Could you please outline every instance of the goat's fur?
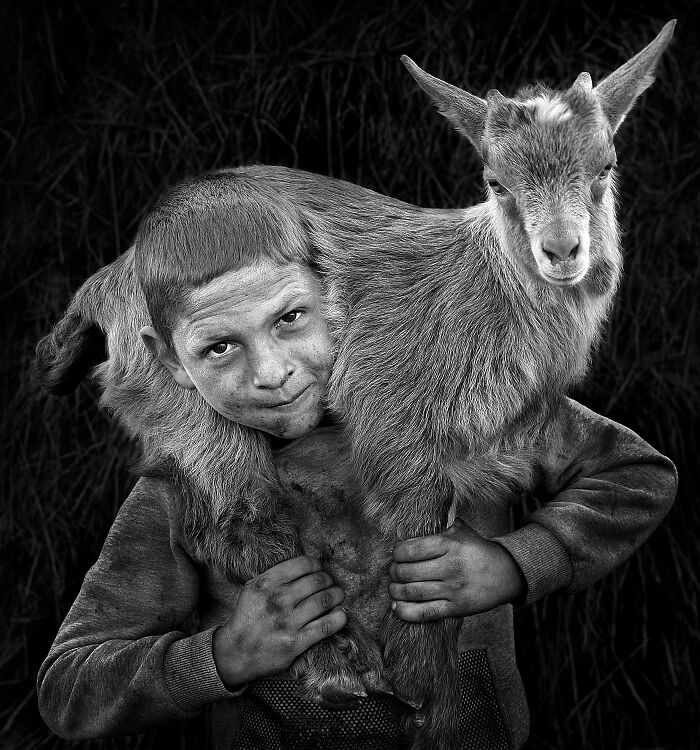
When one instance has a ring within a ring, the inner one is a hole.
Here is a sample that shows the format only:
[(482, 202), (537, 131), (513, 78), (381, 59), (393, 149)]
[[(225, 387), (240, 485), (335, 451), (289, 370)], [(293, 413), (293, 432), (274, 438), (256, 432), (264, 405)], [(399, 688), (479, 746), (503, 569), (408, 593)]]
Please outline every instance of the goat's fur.
[[(325, 287), (337, 342), (337, 356), (329, 392), (330, 405), (343, 421), (366, 499), (364, 510), (392, 540), (441, 530), (452, 512), (464, 515), (514, 487), (528, 487), (532, 453), (546, 432), (549, 413), (570, 386), (583, 377), (619, 280), (621, 259), (614, 203), (614, 178), (605, 165), (614, 164), (613, 135), (636, 99), (651, 83), (655, 67), (673, 32), (671, 21), (651, 44), (594, 88), (588, 73), (582, 73), (568, 91), (555, 92), (540, 86), (523, 89), (512, 100), (493, 90), (484, 100), (428, 75), (407, 58), (403, 61), (440, 110), (474, 144), (493, 188), (485, 202), (465, 210), (428, 210), (403, 203), (349, 183), (290, 169), (256, 166), (221, 172), (261, 182), (292, 202), (303, 219)], [(197, 490), (188, 510), (188, 527), (202, 559), (230, 572), (229, 546), (240, 520), (274, 524), (276, 481), (263, 437), (219, 417), (200, 399), (179, 389), (138, 340), (138, 329), (148, 322), (129, 252), (82, 285), (63, 319), (37, 349), (37, 362), (47, 387), (56, 391), (79, 380), (93, 361), (84, 351), (95, 353), (94, 325), (106, 332), (109, 359), (96, 370), (105, 389), (103, 401), (148, 447), (153, 441)], [(413, 748), (457, 748), (456, 641), (460, 620), (411, 625), (387, 614), (379, 631), (387, 674), (397, 693), (417, 705), (426, 700)], [(498, 182), (511, 191), (497, 196)], [(275, 530), (271, 528), (268, 542), (275, 546)], [(251, 572), (266, 561), (251, 563)]]

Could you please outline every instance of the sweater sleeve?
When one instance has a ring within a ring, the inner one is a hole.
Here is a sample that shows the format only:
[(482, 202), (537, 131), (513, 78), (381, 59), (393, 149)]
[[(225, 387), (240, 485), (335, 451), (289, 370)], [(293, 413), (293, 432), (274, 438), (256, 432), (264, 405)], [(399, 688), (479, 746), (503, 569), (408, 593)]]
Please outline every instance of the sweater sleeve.
[(521, 568), (527, 585), (527, 604), (553, 592), (575, 593), (589, 586), (626, 560), (644, 542), (670, 509), (676, 494), (677, 476), (674, 464), (626, 427), (595, 413), (568, 398), (560, 408), (551, 426), (542, 438), (538, 470), (540, 479), (534, 493), (542, 505), (527, 517), (521, 527), (495, 540), (507, 549)]
[(199, 595), (199, 573), (193, 562), (177, 541), (169, 524), (167, 488), (152, 480), (142, 479), (125, 501), (109, 533), (96, 564), (88, 571), (78, 596), (65, 619), (38, 676), (38, 696), (41, 715), (52, 730), (66, 739), (84, 739), (142, 732), (170, 722), (191, 719), (207, 702), (240, 694), (228, 692), (218, 676), (212, 654), (212, 629), (189, 636), (179, 628), (196, 607)]

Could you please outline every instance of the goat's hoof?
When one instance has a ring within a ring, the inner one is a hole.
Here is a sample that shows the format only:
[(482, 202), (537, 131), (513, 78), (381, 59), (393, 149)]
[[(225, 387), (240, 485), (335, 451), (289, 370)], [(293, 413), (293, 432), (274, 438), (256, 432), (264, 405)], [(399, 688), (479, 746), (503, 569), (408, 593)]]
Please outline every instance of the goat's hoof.
[(411, 719), (410, 722), (412, 727), (417, 729), (421, 727), (425, 724), (426, 718), (425, 714), (421, 712), (417, 712)]
[(327, 690), (324, 694), (306, 695), (311, 701), (322, 708), (329, 710), (343, 710), (353, 708), (358, 706), (363, 698), (367, 697), (366, 691), (355, 691), (349, 694), (342, 691), (337, 691), (331, 692)]
[(362, 677), (363, 683), (367, 691), (371, 694), (393, 696), (394, 692), (389, 682), (376, 672), (367, 672)]
[(357, 675), (349, 674), (324, 675), (321, 679), (314, 679), (317, 675), (306, 675), (303, 684), (302, 690), (305, 697), (315, 703), (325, 708), (345, 708), (355, 705), (362, 699), (367, 697), (368, 693), (360, 682)]
[(394, 694), (397, 699), (403, 703), (416, 710), (418, 710), (422, 708), (425, 702), (425, 696), (414, 693), (411, 693), (401, 690), (394, 685)]

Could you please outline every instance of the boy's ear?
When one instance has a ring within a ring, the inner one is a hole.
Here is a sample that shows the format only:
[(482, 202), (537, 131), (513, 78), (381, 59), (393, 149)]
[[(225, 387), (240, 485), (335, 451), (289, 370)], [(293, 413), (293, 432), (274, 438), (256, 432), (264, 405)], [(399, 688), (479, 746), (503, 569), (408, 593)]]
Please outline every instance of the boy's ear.
[(158, 333), (153, 326), (145, 326), (139, 331), (143, 342), (152, 354), (168, 369), (177, 385), (188, 390), (192, 390), (196, 387), (189, 375), (185, 370), (175, 352), (169, 347)]
[(639, 95), (643, 93), (654, 81), (654, 70), (662, 54), (671, 40), (676, 21), (671, 19), (662, 29), (653, 41), (628, 61), (598, 84), (594, 90), (598, 97), (613, 133), (617, 130)]

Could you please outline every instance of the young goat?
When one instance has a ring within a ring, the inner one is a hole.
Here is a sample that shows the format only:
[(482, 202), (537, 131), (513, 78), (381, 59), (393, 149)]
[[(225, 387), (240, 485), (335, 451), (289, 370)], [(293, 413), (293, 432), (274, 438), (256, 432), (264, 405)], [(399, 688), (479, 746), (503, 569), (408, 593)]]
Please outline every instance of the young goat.
[[(326, 288), (337, 341), (337, 357), (330, 387), (330, 405), (342, 418), (365, 494), (364, 509), (391, 541), (440, 531), (457, 514), (468, 519), (482, 515), (497, 496), (529, 485), (533, 454), (547, 434), (549, 416), (569, 387), (583, 377), (619, 280), (621, 259), (615, 209), (613, 135), (637, 98), (653, 81), (653, 70), (672, 35), (674, 22), (668, 23), (653, 42), (594, 88), (589, 73), (581, 73), (569, 90), (558, 92), (539, 86), (523, 89), (512, 99), (492, 90), (484, 100), (429, 75), (406, 57), (404, 64), (446, 117), (471, 141), (483, 162), (488, 200), (464, 210), (428, 210), (405, 204), (351, 184), (290, 169), (256, 166), (232, 171), (280, 191), (303, 215)], [(460, 621), (453, 618), (419, 625), (407, 624), (387, 612), (378, 631), (387, 676), (398, 695), (421, 709), (412, 748), (457, 748), (458, 744), (457, 643)], [(107, 332), (111, 360), (113, 336), (136, 336), (136, 330), (115, 332), (108, 317), (92, 301), (99, 285), (89, 280), (38, 355), (47, 382), (79, 381), (93, 360), (80, 358), (94, 323)], [(106, 298), (134, 300), (129, 254), (98, 274)], [(264, 447), (232, 425), (228, 452), (252, 439), (259, 473), (268, 472)], [(220, 473), (210, 463), (197, 468), (205, 482)], [(132, 376), (112, 370), (107, 385)], [(223, 546), (209, 555), (226, 555)], [(61, 325), (69, 337), (62, 343)]]

